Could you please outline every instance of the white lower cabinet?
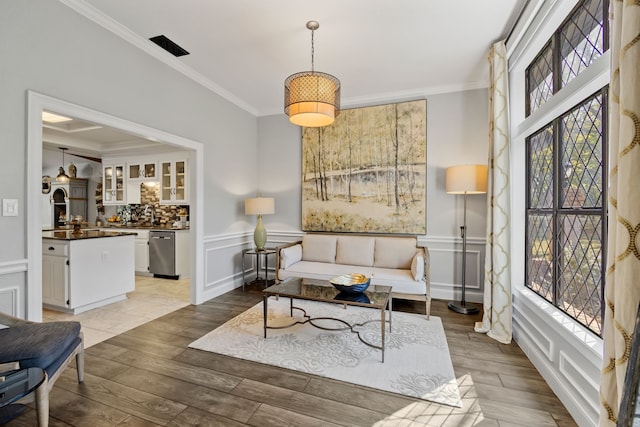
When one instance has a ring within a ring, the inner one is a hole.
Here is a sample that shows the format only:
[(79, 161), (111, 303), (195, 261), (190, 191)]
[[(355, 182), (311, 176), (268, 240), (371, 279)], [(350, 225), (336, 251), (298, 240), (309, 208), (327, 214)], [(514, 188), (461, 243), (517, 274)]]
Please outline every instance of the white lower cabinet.
[(149, 273), (149, 249), (148, 245), (149, 241), (149, 231), (145, 230), (134, 230), (138, 234), (135, 238), (135, 269), (136, 273)]
[(68, 253), (66, 245), (54, 244), (43, 244), (43, 259), (42, 282), (43, 286), (42, 291), (42, 298), (44, 303), (62, 307), (69, 307), (68, 294), (69, 273)]
[(126, 299), (126, 293), (135, 290), (134, 263), (134, 235), (124, 235), (115, 237), (76, 239), (43, 239), (43, 263), (42, 286), (43, 304), (48, 308), (75, 314), (121, 300)]

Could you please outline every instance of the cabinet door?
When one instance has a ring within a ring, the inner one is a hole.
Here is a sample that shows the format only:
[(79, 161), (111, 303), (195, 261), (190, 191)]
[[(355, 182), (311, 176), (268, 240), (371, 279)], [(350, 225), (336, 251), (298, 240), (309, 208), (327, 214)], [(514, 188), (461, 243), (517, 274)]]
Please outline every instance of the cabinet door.
[(143, 167), (144, 177), (148, 179), (155, 179), (157, 176), (156, 171), (157, 167), (155, 162), (150, 162), (152, 163), (144, 163)]
[(187, 201), (186, 183), (187, 179), (186, 170), (186, 161), (182, 160), (175, 162), (175, 177), (174, 198), (174, 202), (179, 203), (183, 203)]
[(125, 184), (125, 169), (123, 165), (108, 165), (103, 168), (103, 204), (111, 205), (118, 204), (124, 204), (126, 199)]
[(161, 177), (160, 202), (163, 204), (188, 204), (188, 172), (186, 160), (177, 160), (175, 161), (166, 161), (161, 163)]
[(139, 179), (143, 177), (143, 170), (140, 164), (129, 164), (128, 169), (128, 179), (131, 180), (135, 180)]
[(103, 169), (103, 203), (107, 204), (113, 202), (113, 194), (112, 190), (114, 186), (114, 166), (105, 166)]
[(148, 240), (135, 238), (135, 272), (148, 272), (149, 262), (149, 257)]
[(173, 172), (173, 162), (161, 162), (161, 181), (160, 196), (161, 202), (168, 202), (172, 201), (173, 189), (173, 184), (172, 180)]
[(67, 258), (58, 256), (43, 255), (42, 286), (43, 297), (43, 302), (49, 304), (61, 307), (67, 307), (68, 293), (68, 271)]

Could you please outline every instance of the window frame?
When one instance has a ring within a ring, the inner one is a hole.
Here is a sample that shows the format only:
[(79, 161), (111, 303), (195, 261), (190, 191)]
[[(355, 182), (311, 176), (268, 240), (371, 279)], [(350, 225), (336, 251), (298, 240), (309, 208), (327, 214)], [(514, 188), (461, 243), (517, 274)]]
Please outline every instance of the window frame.
[[(536, 295), (573, 320), (579, 325), (591, 333), (601, 337), (605, 310), (604, 298), (607, 252), (608, 192), (608, 176), (607, 172), (608, 156), (608, 95), (609, 85), (604, 86), (525, 137), (525, 179), (526, 184), (525, 207), (525, 239), (524, 286)], [(559, 259), (562, 252), (561, 241), (558, 237), (560, 233), (562, 215), (588, 215), (599, 216), (601, 220), (600, 227), (601, 258), (600, 273), (600, 330), (599, 334), (563, 309), (558, 302), (559, 298), (561, 266)], [(601, 165), (601, 172), (602, 194), (600, 207), (562, 207), (561, 178), (563, 169), (561, 164), (563, 137), (562, 120), (576, 109), (588, 103), (597, 96), (601, 96), (601, 148), (602, 152)], [(551, 266), (552, 278), (552, 302), (530, 287), (531, 237), (529, 233), (530, 215), (551, 215), (551, 221), (553, 225), (551, 238), (553, 246)], [(552, 128), (552, 207), (531, 207), (532, 188), (531, 183), (531, 139), (550, 127)]]
[[(583, 4), (586, 0), (580, 0), (574, 7), (554, 32), (538, 53), (525, 69), (525, 82), (524, 86), (525, 96), (525, 118), (530, 116), (547, 102), (551, 98), (563, 88), (562, 83), (562, 66), (561, 37), (564, 30), (573, 20), (575, 16), (582, 8)], [(544, 53), (547, 48), (551, 48), (552, 75), (552, 89), (550, 97), (540, 104), (535, 110), (531, 110), (529, 79), (529, 75), (531, 68), (535, 63)], [(603, 16), (603, 55), (609, 48), (609, 20), (607, 19), (609, 8), (609, 0), (602, 0)]]

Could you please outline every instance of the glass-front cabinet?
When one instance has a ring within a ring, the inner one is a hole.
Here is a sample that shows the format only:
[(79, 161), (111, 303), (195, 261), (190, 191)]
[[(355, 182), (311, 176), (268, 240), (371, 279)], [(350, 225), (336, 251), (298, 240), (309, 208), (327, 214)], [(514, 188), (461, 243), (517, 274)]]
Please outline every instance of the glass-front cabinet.
[(108, 205), (124, 204), (126, 199), (125, 170), (124, 165), (105, 165), (103, 168), (103, 204)]
[(128, 181), (141, 180), (153, 180), (157, 179), (157, 171), (156, 173), (157, 166), (156, 162), (145, 162), (141, 163), (134, 163), (128, 164)]
[(171, 161), (161, 161), (161, 176), (160, 203), (165, 204), (188, 204), (188, 194), (187, 181), (188, 177), (186, 160), (175, 160)]

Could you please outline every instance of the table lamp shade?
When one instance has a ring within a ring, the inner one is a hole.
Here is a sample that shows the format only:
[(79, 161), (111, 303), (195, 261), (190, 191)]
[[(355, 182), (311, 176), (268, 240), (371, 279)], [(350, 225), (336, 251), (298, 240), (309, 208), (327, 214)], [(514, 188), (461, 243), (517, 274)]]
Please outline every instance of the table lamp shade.
[(449, 167), (446, 171), (446, 192), (452, 194), (482, 194), (487, 192), (487, 179), (488, 169), (486, 165), (462, 165)]
[(256, 197), (258, 198), (251, 198), (245, 200), (245, 215), (255, 215), (272, 214), (275, 212), (274, 203), (274, 198)]

